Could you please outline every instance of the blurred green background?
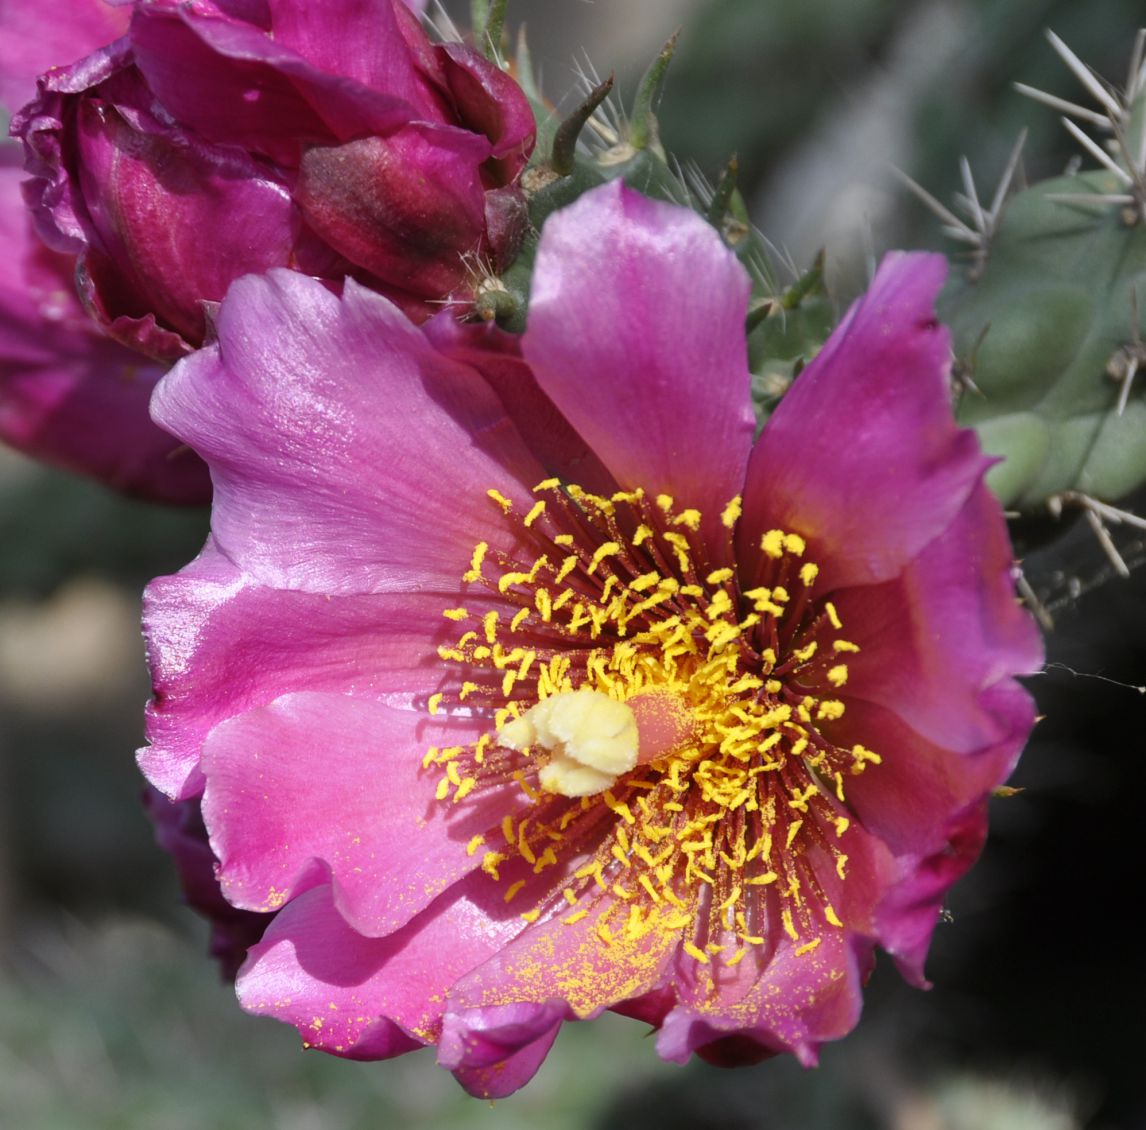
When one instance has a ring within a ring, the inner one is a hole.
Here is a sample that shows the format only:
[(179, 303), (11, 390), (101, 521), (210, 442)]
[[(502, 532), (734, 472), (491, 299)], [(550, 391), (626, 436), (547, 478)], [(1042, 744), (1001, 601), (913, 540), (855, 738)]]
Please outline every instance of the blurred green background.
[[(1146, 1098), (1138, 1076), (1146, 1002), (1135, 902), (1142, 888), (1143, 694), (1117, 683), (1146, 683), (1146, 571), (1117, 581), (1083, 529), (1067, 531), (1024, 563), (1057, 618), (1046, 674), (1031, 681), (1045, 715), (1014, 782), (1027, 791), (994, 805), (992, 837), (980, 866), (952, 893), (951, 919), (936, 930), (929, 994), (906, 989), (886, 961), (876, 971), (859, 1031), (826, 1052), (815, 1073), (780, 1060), (738, 1072), (660, 1065), (641, 1025), (615, 1018), (567, 1028), (537, 1079), (521, 1094), (492, 1106), (467, 1099), (427, 1052), (382, 1065), (348, 1063), (300, 1050), (293, 1030), (242, 1015), (204, 954), (205, 931), (186, 910), (139, 807), (140, 781), (133, 766), (147, 686), (137, 625), (139, 591), (149, 577), (176, 569), (194, 555), (206, 531), (206, 514), (148, 508), (0, 451), (0, 1126), (34, 1130), (385, 1127), (719, 1128), (723, 1130), (1055, 1130), (1084, 1126), (1128, 1130), (1146, 1126)], [(933, 221), (890, 175), (894, 163), (949, 203), (963, 153), (989, 189), (1019, 129), (1030, 128), (1025, 169), (1032, 178), (1061, 170), (1073, 151), (1054, 114), (1012, 92), (1013, 79), (1077, 99), (1076, 85), (1040, 35), (1050, 25), (1101, 72), (1122, 81), (1141, 3), (990, 0), (599, 0), (596, 4), (511, 0), (511, 19), (525, 20), (549, 95), (567, 107), (578, 58), (617, 73), (625, 90), (677, 25), (685, 29), (661, 109), (666, 146), (712, 177), (735, 150), (755, 222), (802, 265), (825, 243), (840, 296), (861, 287), (872, 256), (891, 246), (940, 246)], [(1126, 558), (1138, 566), (1146, 552), (1134, 539), (1118, 536)]]

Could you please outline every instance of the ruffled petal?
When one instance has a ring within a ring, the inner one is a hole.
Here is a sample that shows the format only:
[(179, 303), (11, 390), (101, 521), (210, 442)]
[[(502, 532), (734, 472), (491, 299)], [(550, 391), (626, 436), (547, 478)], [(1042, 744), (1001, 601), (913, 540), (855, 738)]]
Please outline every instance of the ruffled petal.
[(139, 764), (153, 785), (175, 798), (196, 795), (203, 787), (197, 764), (203, 739), (219, 721), (294, 691), (322, 691), (374, 698), (398, 705), (423, 704), (442, 676), (435, 647), (442, 628), (441, 601), (420, 593), (326, 595), (258, 586), (209, 543), (200, 556), (177, 575), (152, 581), (144, 596), (144, 626), (155, 696), (148, 710), (148, 747), (140, 752)]
[(950, 336), (935, 320), (934, 301), (946, 273), (945, 260), (939, 255), (895, 253), (885, 258), (871, 285), (790, 390), (764, 428), (749, 464), (737, 549), (743, 575), (755, 584), (753, 563), (760, 560), (759, 536), (773, 527), (799, 533), (814, 547), (824, 586), (832, 589), (894, 578), (919, 551), (950, 525), (988, 466), (973, 431), (958, 429), (951, 414), (949, 382)]
[(225, 896), (233, 905), (261, 912), (276, 909), (294, 896), (329, 879), (341, 914), (355, 931), (375, 938), (399, 929), (446, 888), (480, 865), (483, 853), (468, 847), (521, 807), (522, 795), (514, 782), (475, 793), (461, 806), (435, 797), (442, 770), (421, 768), (422, 757), (431, 746), (465, 745), (476, 740), (487, 727), (481, 718), (437, 722), (422, 712), (349, 696), (298, 692), (223, 722), (212, 731), (203, 746), (202, 765), (207, 782), (202, 810), (219, 863), (219, 880)]
[(744, 326), (749, 288), (748, 276), (713, 228), (693, 213), (645, 198), (617, 181), (590, 192), (546, 222), (537, 258), (524, 352), (543, 389), (625, 489), (643, 488), (651, 495), (669, 493), (680, 507), (700, 509), (709, 547), (721, 546), (728, 536), (720, 521), (725, 506), (741, 492), (753, 429)]
[(480, 542), (511, 551), (514, 539), (485, 492), (495, 488), (528, 510), (529, 490), (544, 474), (529, 454), (493, 393), (471, 370), (443, 358), (390, 302), (349, 283), (341, 301), (313, 280), (282, 270), (259, 278), (247, 276), (233, 286), (218, 315), (218, 342), (182, 362), (158, 388), (152, 407), (155, 419), (197, 450), (210, 465), (215, 486), (213, 533), (220, 549), (253, 578), (270, 586), (330, 594), (375, 591), (457, 591), (475, 545)]
[(1018, 604), (1014, 591), (1011, 551), (999, 503), (980, 483), (946, 529), (920, 552), (898, 578), (882, 585), (861, 587), (838, 593), (836, 602), (846, 635), (861, 647), (849, 660), (848, 699), (864, 699), (890, 709), (930, 742), (961, 753), (973, 753), (1007, 740), (1016, 754), (1033, 722), (1033, 707), (1028, 695), (1005, 690), (1015, 687), (1011, 676), (1038, 671), (1043, 659), (1042, 641), (1029, 614)]
[(130, 13), (129, 6), (107, 3), (102, 0), (70, 0), (64, 16), (56, 5), (40, 3), (36, 0), (7, 0), (0, 8), (0, 105), (12, 113), (35, 95), (35, 78), (52, 68), (69, 64), (117, 38), (126, 30)]
[(170, 503), (205, 503), (211, 496), (206, 466), (182, 443), (152, 423), (147, 409), (153, 389), (166, 370), (100, 335), (77, 302), (71, 280), (75, 261), (44, 248), (31, 230), (20, 194), (15, 145), (0, 148), (0, 439), (35, 458), (99, 480), (123, 492)]
[(383, 938), (366, 937), (352, 930), (337, 909), (330, 886), (320, 886), (292, 900), (274, 919), (260, 944), (253, 948), (235, 986), (246, 1011), (269, 1015), (295, 1025), (308, 1045), (349, 1058), (376, 1059), (396, 1055), (439, 1039), (446, 991), (454, 981), (494, 952), (525, 925), (518, 916), (489, 912), (505, 905), (500, 892), (486, 875), (478, 874), (455, 884), (403, 928)]

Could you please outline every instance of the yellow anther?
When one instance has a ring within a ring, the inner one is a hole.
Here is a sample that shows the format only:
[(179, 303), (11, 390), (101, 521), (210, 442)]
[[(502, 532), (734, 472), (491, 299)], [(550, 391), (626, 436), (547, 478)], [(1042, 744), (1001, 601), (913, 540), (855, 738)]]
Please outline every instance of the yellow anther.
[(847, 682), (848, 676), (848, 668), (846, 664), (838, 664), (829, 669), (827, 673), (827, 677), (830, 683), (837, 688), (844, 686)]
[(504, 514), (508, 514), (512, 507), (512, 502), (499, 491), (493, 488), (486, 491), (488, 497), (496, 503), (501, 509)]
[(775, 883), (778, 879), (778, 874), (773, 871), (769, 871), (745, 880), (745, 884), (753, 886), (763, 886)]
[(442, 778), (438, 783), (435, 789), (435, 799), (438, 801), (444, 801), (449, 794), (451, 783), (447, 778)]
[(824, 915), (829, 924), (838, 928), (842, 928), (843, 924), (831, 904), (825, 902), (824, 907)]
[(534, 493), (546, 490), (550, 490), (560, 486), (560, 478), (552, 477), (542, 481), (532, 488)]
[(848, 858), (847, 854), (842, 854), (837, 858), (836, 865), (836, 871), (838, 876), (842, 881), (845, 877), (845, 871)]
[(821, 943), (821, 938), (817, 938), (800, 946), (795, 951), (796, 956), (802, 956), (816, 949)]
[(442, 693), (434, 693), (428, 700), (427, 706), (428, 710), (431, 715), (437, 715), (439, 711), (440, 705), (444, 697)]
[(785, 536), (783, 530), (773, 529), (766, 532), (761, 539), (760, 547), (767, 556), (774, 559), (778, 559), (783, 556)]
[(799, 935), (794, 924), (793, 917), (790, 908), (786, 907), (782, 909), (781, 917), (784, 930), (793, 941), (798, 940)]
[(838, 630), (842, 629), (842, 622), (834, 605), (832, 602), (825, 602), (824, 608), (829, 618), (830, 623), (834, 629)]
[(800, 573), (800, 578), (802, 582), (806, 587), (810, 587), (815, 581), (819, 574), (819, 567), (811, 561), (801, 566)]
[(806, 542), (800, 535), (788, 533), (784, 535), (783, 541), (784, 549), (788, 552), (798, 556), (802, 556), (806, 548)]
[(653, 536), (653, 530), (647, 525), (642, 523), (637, 527), (632, 540), (632, 544), (638, 547), (645, 541)]
[(519, 629), (522, 624), (528, 617), (530, 613), (530, 609), (526, 607), (519, 610), (513, 617), (510, 622), (510, 627), (511, 631), (515, 631)]
[(499, 613), (495, 610), (491, 610), (484, 615), (482, 619), (484, 634), (487, 643), (492, 644), (496, 642), (497, 637), (496, 628), (500, 618)]
[(471, 565), (469, 570), (463, 576), (464, 581), (472, 583), (480, 579), (481, 575), (482, 565), (489, 548), (488, 544), (484, 542), (480, 542), (475, 547), (471, 559)]
[(520, 914), (520, 918), (529, 923), (535, 922), (539, 917), (541, 912), (539, 907), (534, 909)]
[(730, 580), (735, 576), (734, 571), (730, 568), (721, 568), (710, 573), (706, 578), (706, 583), (710, 585), (720, 585)]
[(790, 849), (803, 824), (803, 820), (796, 820), (791, 823), (788, 828), (786, 838), (786, 848)]
[(689, 941), (685, 941), (682, 947), (687, 954), (692, 957), (698, 962), (706, 965), (710, 963), (710, 957), (702, 950)]
[(462, 607), (456, 607), (443, 610), (443, 616), (448, 619), (455, 621), (460, 621), (466, 619), (469, 614), (466, 608)]
[(525, 879), (516, 881), (508, 887), (503, 896), (504, 901), (508, 904), (515, 896), (525, 885)]
[(845, 714), (845, 704), (838, 700), (825, 699), (820, 701), (818, 705), (816, 714), (817, 720), (837, 720)]
[(672, 525), (682, 525), (693, 531), (699, 530), (701, 519), (701, 512), (695, 509), (685, 509), (672, 519)]
[(728, 529), (732, 529), (740, 517), (742, 512), (742, 498), (738, 495), (731, 500), (725, 507), (721, 515), (722, 524)]
[(479, 685), (471, 681), (463, 682), (458, 696), (459, 701), (463, 701), (471, 694), (480, 690)]
[(849, 641), (842, 639), (837, 639), (833, 641), (833, 649), (837, 652), (858, 653), (860, 650), (859, 646)]
[(482, 859), (481, 866), (482, 871), (490, 875), (493, 879), (498, 880), (499, 876), (498, 868), (500, 863), (504, 862), (508, 858), (505, 854), (494, 851), (490, 851), (485, 853)]
[(674, 504), (674, 499), (670, 495), (662, 493), (656, 496), (656, 504), (667, 514), (671, 512)]
[(616, 541), (611, 541), (603, 544), (594, 552), (587, 572), (590, 574), (594, 573), (599, 565), (608, 557), (618, 555), (621, 551), (621, 546)]
[(579, 557), (575, 555), (567, 555), (564, 560), (555, 577), (555, 581), (558, 583), (562, 582), (579, 564)]
[(818, 645), (817, 641), (813, 641), (802, 648), (793, 650), (792, 655), (799, 663), (804, 663), (810, 660), (815, 654), (818, 649)]

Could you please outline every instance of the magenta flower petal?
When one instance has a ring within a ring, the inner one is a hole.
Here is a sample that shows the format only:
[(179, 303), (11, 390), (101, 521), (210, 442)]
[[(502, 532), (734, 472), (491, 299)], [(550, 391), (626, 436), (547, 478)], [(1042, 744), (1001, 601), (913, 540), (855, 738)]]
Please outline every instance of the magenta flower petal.
[(856, 303), (813, 362), (802, 373), (766, 425), (764, 440), (755, 447), (747, 478), (739, 551), (742, 562), (752, 555), (751, 531), (776, 527), (792, 530), (825, 546), (825, 583), (833, 588), (893, 578), (913, 556), (951, 523), (988, 465), (972, 431), (959, 429), (952, 418), (947, 378), (950, 366), (949, 334), (935, 321), (934, 302), (947, 270), (941, 255), (892, 256), (886, 258), (865, 296)]
[(980, 483), (943, 533), (924, 548), (895, 581), (842, 592), (837, 603), (845, 624), (871, 642), (850, 661), (846, 699), (866, 699), (891, 709), (926, 739), (958, 752), (980, 751), (1008, 738), (1017, 749), (1016, 735), (1028, 733), (1034, 718), (1029, 696), (1015, 692), (1014, 673), (1032, 674), (1042, 666), (1043, 652), (1040, 638), (1028, 614), (1015, 601), (1011, 576), (1011, 555), (1005, 525), (996, 500)]
[[(465, 368), (442, 357), (389, 303), (349, 283), (342, 302), (314, 281), (289, 272), (273, 272), (266, 278), (247, 277), (234, 285), (217, 323), (218, 342), (185, 361), (158, 390), (152, 409), (157, 421), (204, 455), (211, 464), (215, 490), (214, 535), (220, 550), (256, 578), (273, 586), (327, 593), (410, 590), (458, 591), (458, 556), (467, 557), (488, 528), (486, 489), (522, 490), (544, 476), (510, 425), (497, 398)], [(477, 483), (481, 505), (472, 504)], [(223, 406), (242, 403), (239, 413)]]
[(458, 128), (413, 122), (387, 136), (356, 139), (339, 146), (311, 148), (303, 157), (294, 198), (311, 228), (344, 258), (370, 272), (392, 289), (414, 291), (423, 286), (447, 295), (460, 284), (468, 270), (460, 252), (481, 252), (485, 226), (485, 194), (477, 170), (490, 149), (485, 138)]
[(20, 198), (20, 174), (13, 160), (15, 147), (5, 145), (0, 156), (0, 439), (25, 453), (71, 471), (94, 477), (128, 493), (165, 502), (202, 503), (211, 497), (207, 471), (200, 459), (179, 441), (153, 424), (147, 410), (153, 389), (166, 370), (98, 334), (81, 309), (71, 286), (72, 259), (45, 249), (32, 232)]
[(554, 999), (543, 1003), (522, 1003), (469, 1010), (464, 1016), (453, 1012), (446, 1015), (439, 1046), (439, 1062), (452, 1070), (467, 1092), (476, 1097), (491, 1100), (509, 1096), (530, 1081), (547, 1055), (569, 1010), (563, 1001)]
[[(928, 256), (892, 261), (750, 450), (742, 270), (700, 219), (609, 185), (546, 224), (523, 353), (491, 327), (410, 326), (382, 298), (285, 275), (240, 281), (222, 303), (218, 342), (180, 364), (156, 394), (157, 416), (206, 456), (217, 484), (212, 555), (151, 591), (149, 635), (161, 698), (153, 710), (163, 749), (148, 767), (191, 792), (206, 779), (204, 810), (228, 900), (279, 915), (243, 977), (246, 1006), (284, 1017), (312, 1041), (323, 1000), (346, 1001), (362, 1019), (318, 1039), (340, 1054), (381, 1057), (425, 1041), (471, 1093), (499, 1097), (524, 1084), (542, 1061), (561, 1023), (611, 1009), (653, 1024), (662, 1057), (746, 1063), (783, 1051), (814, 1064), (820, 1045), (854, 1027), (877, 945), (916, 982), (945, 892), (980, 849), (986, 796), (1006, 777), (1033, 718), (1015, 677), (1038, 664), (1037, 637), (1012, 600), (1010, 551), (974, 437), (955, 428), (945, 396), (945, 341), (929, 315), (939, 273)], [(841, 404), (858, 428), (853, 444), (835, 422)]]
[(0, 8), (0, 104), (9, 111), (17, 109), (34, 95), (36, 77), (54, 67), (73, 62), (117, 38), (126, 30), (130, 13), (129, 7), (98, 0), (69, 0), (63, 11), (59, 5), (42, 4), (36, 0), (6, 0)]
[[(207, 781), (202, 811), (219, 864), (218, 876), (224, 894), (234, 906), (264, 912), (277, 909), (292, 897), (330, 878), (340, 912), (358, 933), (379, 938), (399, 928), (442, 891), (481, 864), (480, 854), (465, 850), (474, 836), (486, 833), (520, 806), (507, 790), (494, 790), (469, 805), (446, 808), (436, 800), (437, 774), (424, 771), (405, 778), (400, 789), (394, 788), (393, 761), (401, 762), (411, 745), (446, 746), (477, 740), (480, 724), (429, 726), (423, 713), (350, 697), (309, 693), (289, 695), (218, 725), (203, 746), (203, 768)], [(324, 734), (323, 773), (314, 775), (314, 735)], [(411, 842), (419, 844), (417, 862), (408, 857)]]
[[(140, 752), (140, 766), (155, 785), (170, 796), (180, 798), (197, 795), (204, 785), (198, 767), (201, 744), (216, 723), (291, 692), (306, 690), (374, 697), (407, 705), (427, 699), (441, 679), (425, 650), (425, 625), (439, 616), (440, 599), (418, 593), (329, 595), (257, 585), (210, 544), (198, 559), (176, 576), (155, 580), (145, 595), (144, 624), (149, 643), (155, 698), (148, 712), (148, 747)], [(363, 656), (371, 657), (370, 671), (363, 671)], [(236, 650), (236, 639), (247, 641)]]
[(446, 990), (465, 971), (486, 958), (522, 927), (519, 918), (489, 913), (490, 884), (481, 877), (461, 880), (401, 929), (383, 938), (364, 937), (350, 928), (339, 913), (328, 886), (317, 887), (294, 899), (277, 915), (258, 946), (254, 947), (236, 985), (241, 1002), (249, 1011), (271, 1015), (296, 1025), (308, 1044), (349, 1058), (386, 1058), (439, 1039)]
[(640, 486), (651, 494), (666, 493), (703, 513), (710, 545), (719, 543), (721, 509), (741, 491), (753, 429), (744, 327), (749, 287), (746, 273), (710, 226), (693, 213), (646, 199), (617, 181), (582, 198), (548, 221), (538, 256), (523, 351), (545, 392), (598, 455), (624, 489)]

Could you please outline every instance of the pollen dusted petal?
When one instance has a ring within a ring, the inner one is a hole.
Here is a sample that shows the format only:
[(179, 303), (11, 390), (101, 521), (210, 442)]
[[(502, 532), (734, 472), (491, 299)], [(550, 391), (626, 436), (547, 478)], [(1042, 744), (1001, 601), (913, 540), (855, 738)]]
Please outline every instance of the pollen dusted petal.
[[(461, 744), (476, 737), (476, 723), (431, 724), (420, 712), (340, 695), (304, 693), (287, 696), (216, 726), (204, 745), (203, 766), (207, 781), (202, 810), (220, 866), (218, 878), (233, 905), (272, 911), (293, 896), (330, 878), (341, 913), (357, 932), (379, 937), (401, 927), (453, 883), (481, 866), (483, 854), (465, 850), (474, 837), (496, 827), (503, 813), (516, 814), (519, 805), (510, 789), (494, 789), (464, 805), (442, 805), (434, 799), (438, 775), (420, 768), (420, 758), (410, 755), (424, 744)], [(403, 787), (394, 788), (395, 772), (403, 773)], [(417, 859), (409, 858), (409, 844), (418, 844)]]
[(657, 760), (684, 747), (696, 734), (696, 725), (692, 711), (680, 695), (672, 692), (652, 690), (634, 695), (626, 701), (635, 716), (639, 734), (639, 763), (644, 764)]
[(726, 537), (720, 519), (724, 506), (740, 492), (754, 429), (744, 331), (749, 286), (746, 273), (712, 227), (693, 213), (640, 196), (618, 180), (586, 195), (547, 221), (539, 248), (523, 350), (542, 387), (625, 489), (641, 485), (652, 495), (664, 492), (703, 512), (709, 548), (718, 555)]

